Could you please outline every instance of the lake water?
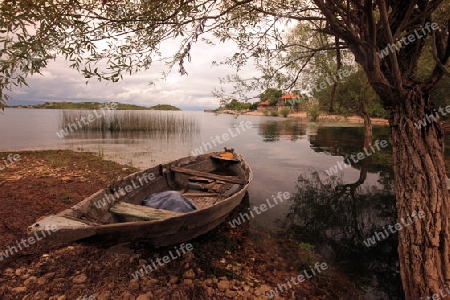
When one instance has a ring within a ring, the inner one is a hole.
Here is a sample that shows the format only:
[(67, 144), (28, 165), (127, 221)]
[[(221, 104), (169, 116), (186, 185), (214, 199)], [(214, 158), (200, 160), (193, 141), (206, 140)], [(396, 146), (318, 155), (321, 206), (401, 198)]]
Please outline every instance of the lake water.
[[(375, 154), (353, 165), (338, 171), (337, 178), (332, 178), (325, 172), (341, 161), (345, 156), (363, 151), (364, 128), (359, 125), (341, 124), (320, 124), (276, 117), (219, 115), (201, 112), (146, 112), (150, 114), (168, 114), (177, 118), (190, 118), (196, 121), (195, 130), (156, 131), (146, 132), (135, 131), (127, 132), (98, 132), (75, 130), (62, 139), (57, 134), (62, 128), (62, 110), (8, 109), (0, 117), (0, 151), (12, 153), (19, 150), (62, 149), (93, 152), (108, 159), (140, 168), (147, 168), (160, 163), (193, 154), (198, 149), (206, 152), (220, 150), (224, 147), (233, 148), (244, 156), (254, 171), (254, 180), (249, 188), (250, 206), (258, 205), (280, 192), (289, 192), (296, 199), (291, 204), (284, 202), (261, 214), (251, 221), (250, 225), (261, 230), (283, 229), (289, 231), (295, 239), (312, 244), (327, 259), (335, 262), (348, 274), (362, 283), (367, 291), (365, 299), (402, 299), (398, 270), (396, 247), (396, 235), (372, 247), (364, 247), (363, 240), (385, 225), (395, 224), (395, 200), (392, 189), (393, 179), (389, 146), (375, 150)], [(372, 141), (388, 140), (388, 127), (374, 127)], [(220, 142), (216, 137), (228, 134), (230, 140)], [(357, 181), (363, 174), (365, 178), (363, 183)]]

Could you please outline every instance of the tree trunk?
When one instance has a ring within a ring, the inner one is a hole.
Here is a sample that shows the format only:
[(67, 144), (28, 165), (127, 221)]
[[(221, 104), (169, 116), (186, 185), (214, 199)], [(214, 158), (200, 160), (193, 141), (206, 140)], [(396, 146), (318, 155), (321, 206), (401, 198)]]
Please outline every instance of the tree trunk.
[[(450, 284), (449, 244), (449, 220), (450, 216), (443, 149), (443, 135), (439, 123), (430, 118), (431, 122), (419, 129), (413, 124), (423, 119), (427, 115), (433, 115), (430, 97), (417, 88), (408, 92), (408, 96), (404, 99), (395, 101), (392, 107), (387, 107), (391, 132), (391, 143), (393, 150), (393, 159), (395, 179), (395, 190), (397, 201), (398, 222), (402, 225), (399, 235), (399, 246), (400, 272), (406, 299), (429, 299), (435, 294), (442, 298), (441, 292), (447, 294), (445, 287)], [(426, 215), (422, 218), (415, 217), (407, 218), (414, 212), (424, 211)], [(405, 225), (400, 221), (405, 219)]]
[(330, 102), (329, 111), (331, 113), (335, 112), (334, 111), (334, 108), (335, 96), (338, 83), (336, 82), (334, 82), (332, 88), (330, 95), (330, 99), (329, 104)]
[[(336, 59), (337, 63), (336, 68), (336, 79), (338, 75), (339, 77), (339, 72), (342, 66), (341, 53), (339, 47), (339, 37), (335, 36), (336, 54)], [(338, 83), (337, 81), (333, 84), (330, 96), (330, 101), (329, 112), (332, 113), (334, 112), (334, 106), (336, 90), (338, 85)]]
[(369, 148), (372, 141), (372, 128), (373, 128), (370, 116), (368, 114), (363, 108), (361, 114), (364, 120), (365, 129), (364, 142), (364, 148), (369, 149), (367, 150), (371, 149)]

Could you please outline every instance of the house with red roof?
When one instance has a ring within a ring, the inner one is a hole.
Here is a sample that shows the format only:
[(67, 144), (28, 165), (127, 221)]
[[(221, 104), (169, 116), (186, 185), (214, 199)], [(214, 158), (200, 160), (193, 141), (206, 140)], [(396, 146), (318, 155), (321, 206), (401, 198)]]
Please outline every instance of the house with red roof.
[(267, 101), (264, 101), (258, 104), (257, 110), (260, 111), (267, 109), (268, 109), (269, 104), (269, 100), (265, 100)]
[(301, 96), (289, 93), (289, 94), (284, 95), (278, 100), (277, 107), (280, 108), (284, 107), (285, 106), (292, 106), (296, 103), (301, 99)]
[(279, 110), (284, 107), (288, 107), (291, 109), (293, 108), (295, 104), (300, 102), (302, 100), (302, 96), (299, 96), (295, 94), (289, 93), (284, 95), (279, 99), (279, 100), (277, 104), (277, 109)]

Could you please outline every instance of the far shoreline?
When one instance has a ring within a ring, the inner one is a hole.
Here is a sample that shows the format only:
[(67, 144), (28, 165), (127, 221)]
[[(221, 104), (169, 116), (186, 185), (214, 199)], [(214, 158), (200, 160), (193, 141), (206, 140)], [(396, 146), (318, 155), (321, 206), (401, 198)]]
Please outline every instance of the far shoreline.
[[(346, 117), (341, 115), (335, 115), (321, 112), (316, 122), (323, 123), (341, 123), (360, 124), (364, 125), (364, 119), (360, 116), (354, 115)], [(306, 111), (299, 112), (291, 113), (286, 118), (297, 118), (309, 122)], [(384, 126), (388, 126), (389, 124), (387, 119), (379, 118), (371, 118), (372, 125)], [(208, 110), (203, 111), (207, 112), (223, 114), (233, 114), (240, 115), (240, 113), (236, 113), (235, 111), (227, 110), (218, 111)], [(262, 116), (266, 116), (262, 112), (258, 111), (249, 111), (241, 114), (241, 115)], [(278, 116), (278, 118), (283, 118), (282, 116)]]

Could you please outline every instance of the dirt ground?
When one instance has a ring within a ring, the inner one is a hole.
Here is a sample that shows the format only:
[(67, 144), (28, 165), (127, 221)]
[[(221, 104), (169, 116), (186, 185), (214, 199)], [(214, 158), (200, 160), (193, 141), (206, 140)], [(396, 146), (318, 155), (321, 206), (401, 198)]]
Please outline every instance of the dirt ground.
[[(299, 248), (294, 242), (286, 241), (262, 230), (249, 229), (248, 222), (233, 229), (225, 222), (217, 228), (205, 235), (191, 241), (194, 250), (135, 280), (131, 275), (150, 260), (167, 255), (173, 247), (155, 249), (143, 240), (125, 244), (105, 244), (94, 241), (68, 244), (48, 243), (43, 240), (36, 244), (26, 247), (11, 255), (0, 257), (0, 299), (49, 299), (53, 300), (76, 299), (124, 299), (128, 300), (163, 299), (269, 299), (264, 294), (292, 277), (296, 277), (311, 265), (324, 260), (308, 250)], [(71, 206), (110, 183), (112, 179), (135, 172), (134, 168), (103, 160), (96, 155), (62, 150), (51, 151), (15, 152), (21, 159), (0, 171), (0, 255), (26, 238), (26, 228), (42, 216), (58, 212)], [(359, 299), (362, 293), (356, 290), (355, 285), (331, 265), (330, 268), (319, 275), (289, 288), (274, 299)], [(250, 205), (246, 197), (228, 219), (232, 219)], [(0, 162), (5, 166), (4, 161), (10, 153), (0, 153)]]

